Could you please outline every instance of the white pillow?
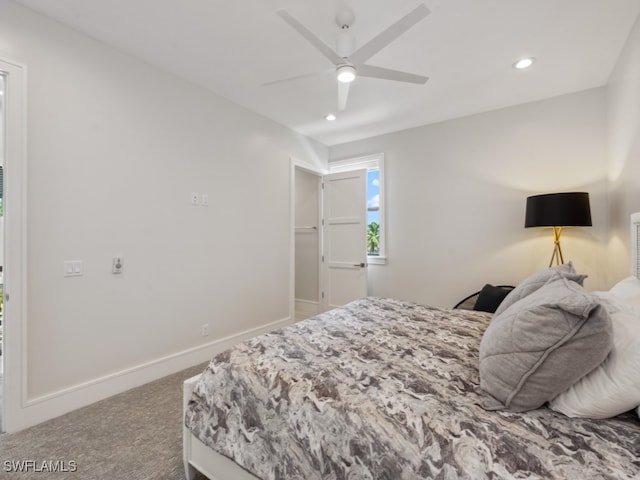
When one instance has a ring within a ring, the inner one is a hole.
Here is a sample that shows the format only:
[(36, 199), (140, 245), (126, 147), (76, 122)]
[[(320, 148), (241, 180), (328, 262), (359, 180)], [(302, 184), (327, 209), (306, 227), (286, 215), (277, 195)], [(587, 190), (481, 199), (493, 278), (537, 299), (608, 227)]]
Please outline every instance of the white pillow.
[(637, 307), (640, 307), (640, 279), (633, 276), (630, 276), (619, 282), (610, 289), (609, 292), (619, 298), (624, 300), (628, 303), (630, 303)]
[(613, 332), (613, 348), (605, 360), (595, 369), (550, 402), (550, 407), (570, 417), (603, 418), (612, 417), (632, 409), (640, 404), (640, 332), (640, 308), (626, 302), (608, 292), (594, 292), (611, 317)]

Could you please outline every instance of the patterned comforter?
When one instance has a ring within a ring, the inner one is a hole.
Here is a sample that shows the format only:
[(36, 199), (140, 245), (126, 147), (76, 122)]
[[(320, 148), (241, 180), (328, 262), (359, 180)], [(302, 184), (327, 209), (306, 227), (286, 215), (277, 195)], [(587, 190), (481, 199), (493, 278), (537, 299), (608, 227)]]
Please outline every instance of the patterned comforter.
[(630, 413), (608, 420), (571, 419), (545, 408), (526, 413), (488, 412), (479, 406), (478, 350), (480, 339), (490, 319), (490, 314), (460, 310), (444, 310), (391, 299), (367, 298), (274, 332), (258, 336), (216, 356), (205, 370), (193, 393), (184, 422), (199, 440), (262, 479), (520, 479), (640, 479), (640, 420)]

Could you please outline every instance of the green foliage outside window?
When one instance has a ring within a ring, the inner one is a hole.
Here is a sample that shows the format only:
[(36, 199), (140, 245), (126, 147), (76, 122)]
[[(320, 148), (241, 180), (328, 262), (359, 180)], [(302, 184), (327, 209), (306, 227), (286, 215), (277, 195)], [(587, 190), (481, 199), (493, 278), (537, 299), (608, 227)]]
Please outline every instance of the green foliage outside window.
[(378, 223), (373, 222), (368, 225), (367, 234), (367, 251), (368, 255), (379, 255), (380, 243), (380, 227)]

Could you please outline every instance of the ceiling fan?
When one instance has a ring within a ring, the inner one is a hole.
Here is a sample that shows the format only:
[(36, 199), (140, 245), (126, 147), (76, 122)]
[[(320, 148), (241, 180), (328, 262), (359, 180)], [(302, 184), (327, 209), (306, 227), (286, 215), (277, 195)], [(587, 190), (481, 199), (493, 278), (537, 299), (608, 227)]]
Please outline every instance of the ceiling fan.
[(307, 74), (269, 82), (263, 85), (271, 85), (326, 73), (335, 72), (338, 83), (338, 111), (344, 111), (346, 107), (350, 83), (358, 76), (398, 81), (419, 84), (427, 83), (428, 77), (366, 64), (365, 62), (405, 32), (427, 16), (430, 12), (424, 4), (421, 4), (356, 50), (355, 41), (349, 30), (355, 19), (352, 10), (346, 7), (342, 8), (337, 12), (335, 20), (340, 30), (335, 50), (328, 46), (310, 30), (282, 8), (276, 12), (279, 16), (299, 33), (313, 46), (334, 64), (334, 68), (325, 72)]

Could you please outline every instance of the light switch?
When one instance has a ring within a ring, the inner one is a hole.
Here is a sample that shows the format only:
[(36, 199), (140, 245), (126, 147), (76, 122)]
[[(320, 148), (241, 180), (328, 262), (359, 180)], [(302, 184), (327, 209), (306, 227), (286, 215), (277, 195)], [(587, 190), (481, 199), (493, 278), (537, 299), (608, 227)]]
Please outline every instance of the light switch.
[(201, 204), (203, 205), (201, 206), (209, 206), (209, 195), (207, 194), (202, 194), (201, 200), (202, 200)]
[(76, 276), (82, 276), (82, 260), (74, 260), (72, 261), (63, 261), (63, 274), (65, 277)]

